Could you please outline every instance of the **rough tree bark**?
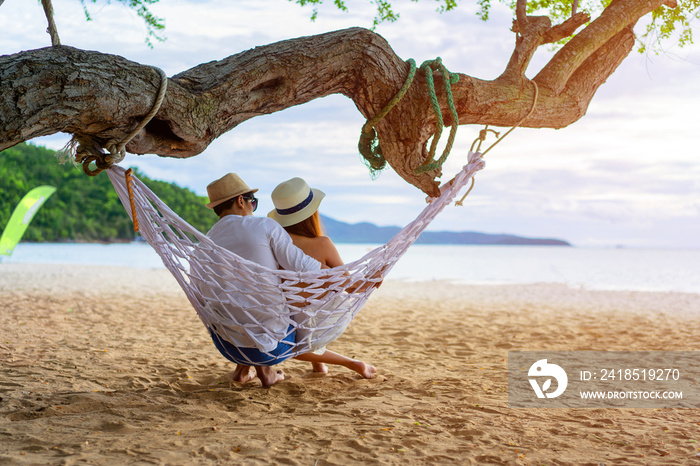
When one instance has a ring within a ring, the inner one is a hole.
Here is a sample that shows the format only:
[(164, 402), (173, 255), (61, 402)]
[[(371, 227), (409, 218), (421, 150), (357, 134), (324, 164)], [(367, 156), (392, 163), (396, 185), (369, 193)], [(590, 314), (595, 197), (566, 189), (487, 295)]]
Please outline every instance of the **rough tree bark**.
[[(165, 99), (155, 118), (127, 145), (128, 152), (182, 158), (198, 155), (216, 138), (249, 118), (274, 112), (337, 92), (351, 98), (363, 116), (370, 118), (380, 111), (403, 84), (409, 67), (380, 35), (358, 27), (309, 37), (298, 38), (248, 50), (218, 61), (203, 64), (169, 78)], [(61, 132), (92, 136), (100, 145), (128, 134), (151, 108), (160, 84), (158, 73), (150, 67), (115, 56), (63, 46), (55, 46), (0, 57), (0, 150), (36, 137)], [(633, 26), (641, 17), (662, 5), (675, 7), (675, 0), (613, 0), (603, 13), (569, 41), (533, 79), (539, 91), (536, 109), (520, 126), (562, 128), (581, 118), (597, 89), (629, 54), (634, 44)], [(524, 74), (537, 47), (569, 36), (590, 20), (585, 13), (577, 13), (568, 20), (553, 27), (548, 17), (525, 16), (525, 0), (518, 0), (513, 30), (516, 34), (515, 49), (502, 75), (491, 82), (462, 74), (452, 89), (460, 124), (487, 124), (506, 127), (516, 124), (531, 110), (535, 87)], [(422, 74), (418, 73), (405, 98), (376, 126), (385, 157), (401, 177), (430, 195), (437, 193), (439, 170), (416, 175), (414, 169), (427, 161), (426, 143), (436, 129)], [(443, 94), (440, 74), (434, 76), (447, 127), (452, 124)]]

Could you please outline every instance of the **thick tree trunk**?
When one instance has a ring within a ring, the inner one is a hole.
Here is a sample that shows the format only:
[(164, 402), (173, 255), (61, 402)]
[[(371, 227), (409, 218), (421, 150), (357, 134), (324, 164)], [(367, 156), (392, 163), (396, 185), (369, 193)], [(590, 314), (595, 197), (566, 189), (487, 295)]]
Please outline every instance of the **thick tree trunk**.
[[(129, 152), (183, 158), (199, 154), (216, 138), (249, 118), (274, 112), (337, 92), (350, 98), (367, 119), (378, 113), (404, 83), (409, 67), (380, 36), (365, 29), (353, 28), (259, 47), (187, 70), (170, 78), (164, 102), (154, 119), (126, 146)], [(62, 46), (57, 46), (0, 57), (0, 150), (35, 137), (62, 132), (91, 136), (102, 145), (113, 139), (120, 140), (135, 127), (151, 109), (161, 81), (156, 70), (120, 57)], [(534, 112), (520, 125), (528, 127), (563, 128), (582, 117), (597, 89), (628, 55), (635, 40), (631, 29), (639, 18), (663, 4), (664, 0), (614, 0), (604, 13), (564, 46), (534, 79), (539, 92)], [(563, 24), (552, 28), (548, 17), (526, 17), (521, 0), (513, 30), (517, 33), (515, 51), (503, 74), (492, 82), (464, 75), (452, 87), (460, 124), (486, 124), (507, 127), (518, 123), (531, 109), (536, 86), (523, 75), (537, 46), (570, 35), (589, 18), (580, 12)], [(425, 77), (419, 72), (404, 99), (376, 126), (387, 162), (405, 179), (429, 194), (436, 194), (438, 170), (417, 175), (413, 171), (427, 160), (426, 142), (435, 131), (435, 120), (427, 95)], [(440, 75), (435, 73), (435, 84), (447, 126), (452, 124), (446, 104)]]

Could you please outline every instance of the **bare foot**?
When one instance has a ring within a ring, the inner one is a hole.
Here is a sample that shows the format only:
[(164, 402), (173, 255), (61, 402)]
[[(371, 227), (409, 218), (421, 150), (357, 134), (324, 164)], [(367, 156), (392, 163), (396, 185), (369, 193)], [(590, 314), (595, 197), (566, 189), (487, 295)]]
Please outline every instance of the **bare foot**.
[(359, 374), (363, 377), (367, 379), (371, 379), (375, 377), (378, 372), (377, 368), (362, 361), (354, 360), (352, 365), (348, 366), (349, 369), (353, 370)]
[(255, 372), (251, 370), (253, 367), (249, 366), (238, 364), (232, 376), (233, 381), (241, 383), (247, 382), (255, 378)]
[(341, 365), (360, 374), (363, 377), (369, 379), (374, 378), (378, 372), (377, 368), (362, 361), (348, 358), (332, 351), (327, 350), (321, 355), (311, 353), (307, 353), (295, 356), (295, 359), (311, 362), (315, 371), (326, 363), (327, 364), (334, 364)]
[(312, 362), (312, 368), (314, 373), (319, 373), (326, 374), (328, 373), (328, 369), (326, 365), (326, 364), (319, 362)]
[(275, 371), (272, 367), (266, 366), (255, 366), (256, 372), (259, 379), (261, 380), (263, 387), (267, 387), (271, 386), (280, 381), (284, 380), (284, 374), (282, 370)]

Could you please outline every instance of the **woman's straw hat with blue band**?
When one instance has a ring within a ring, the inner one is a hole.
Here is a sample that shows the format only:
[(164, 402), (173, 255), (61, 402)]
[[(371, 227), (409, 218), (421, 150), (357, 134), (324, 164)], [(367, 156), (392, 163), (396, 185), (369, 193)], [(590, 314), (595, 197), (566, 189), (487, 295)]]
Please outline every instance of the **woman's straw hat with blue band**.
[(303, 179), (295, 177), (278, 185), (273, 191), (271, 196), (275, 209), (268, 213), (268, 217), (272, 218), (285, 227), (293, 225), (311, 217), (318, 208), (322, 199), (325, 197), (325, 193), (317, 189), (311, 189)]

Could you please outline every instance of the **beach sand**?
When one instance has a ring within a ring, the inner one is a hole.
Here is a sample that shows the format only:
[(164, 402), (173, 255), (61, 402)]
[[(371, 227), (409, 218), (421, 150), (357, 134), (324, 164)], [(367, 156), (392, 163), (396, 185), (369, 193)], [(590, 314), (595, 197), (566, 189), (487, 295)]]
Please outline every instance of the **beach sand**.
[(54, 265), (1, 264), (0, 279), (0, 464), (292, 464), (309, 465), (377, 463), (386, 464), (700, 464), (700, 409), (508, 409), (507, 357), (510, 350), (700, 350), (700, 336), (697, 331), (700, 294), (589, 291), (548, 284), (501, 286), (469, 286), (441, 282), (411, 283), (387, 280), (366, 305), (343, 336), (328, 348), (376, 365), (381, 372), (369, 381), (344, 368), (331, 366), (329, 375), (312, 374), (309, 364), (290, 360), (281, 364), (287, 379), (266, 390), (257, 379), (242, 385), (231, 381), (233, 365), (220, 356), (191, 306), (166, 270)]

